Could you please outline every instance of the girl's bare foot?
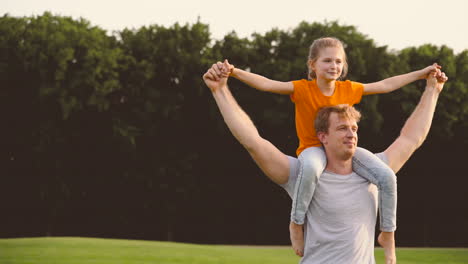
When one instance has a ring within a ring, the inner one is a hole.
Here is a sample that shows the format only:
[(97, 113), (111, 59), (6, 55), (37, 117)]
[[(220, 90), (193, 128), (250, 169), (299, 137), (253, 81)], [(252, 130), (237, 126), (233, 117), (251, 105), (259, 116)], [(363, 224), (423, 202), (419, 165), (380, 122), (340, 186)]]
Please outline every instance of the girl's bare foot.
[(396, 264), (396, 258), (395, 245), (394, 232), (381, 232), (378, 237), (378, 243), (381, 245), (384, 250), (385, 260), (385, 264)]
[(293, 249), (298, 256), (303, 257), (304, 251), (304, 236), (303, 225), (299, 225), (293, 222), (290, 222), (289, 231), (290, 229), (290, 237)]

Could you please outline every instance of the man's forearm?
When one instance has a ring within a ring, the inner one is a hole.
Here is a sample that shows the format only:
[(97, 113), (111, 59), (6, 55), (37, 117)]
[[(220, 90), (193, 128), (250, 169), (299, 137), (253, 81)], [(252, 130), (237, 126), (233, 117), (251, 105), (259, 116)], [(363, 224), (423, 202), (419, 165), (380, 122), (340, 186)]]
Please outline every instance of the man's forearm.
[(404, 126), (401, 131), (401, 136), (406, 138), (413, 143), (412, 147), (416, 149), (422, 144), (426, 137), (430, 129), (439, 94), (439, 91), (434, 87), (426, 87), (426, 88), (421, 98), (419, 103), (411, 115), (406, 122)]
[(390, 167), (396, 174), (407, 161), (417, 148), (419, 148), (425, 139), (430, 129), (439, 93), (438, 89), (431, 87), (426, 87), (426, 88), (418, 104), (411, 115), (407, 120), (401, 131), (400, 135), (385, 151)]
[(253, 123), (246, 113), (242, 110), (233, 97), (227, 85), (213, 92), (213, 96), (224, 119), (224, 120), (231, 132), (234, 136), (244, 147), (248, 149), (253, 147), (253, 145), (256, 141), (260, 137), (258, 131)]

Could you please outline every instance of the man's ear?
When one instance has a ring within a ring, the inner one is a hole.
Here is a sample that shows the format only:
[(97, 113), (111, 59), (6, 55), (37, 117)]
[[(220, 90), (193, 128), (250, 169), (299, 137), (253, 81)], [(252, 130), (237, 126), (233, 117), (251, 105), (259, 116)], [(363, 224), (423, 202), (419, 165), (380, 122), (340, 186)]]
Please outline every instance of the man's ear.
[(322, 144), (326, 144), (327, 142), (327, 133), (323, 132), (319, 132), (318, 131), (317, 136), (319, 140)]

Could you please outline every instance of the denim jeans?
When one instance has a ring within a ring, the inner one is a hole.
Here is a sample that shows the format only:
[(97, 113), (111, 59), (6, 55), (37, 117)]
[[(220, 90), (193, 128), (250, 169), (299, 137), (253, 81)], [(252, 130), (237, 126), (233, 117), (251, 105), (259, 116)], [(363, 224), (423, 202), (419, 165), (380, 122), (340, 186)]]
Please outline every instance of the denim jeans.
[[(379, 158), (374, 154), (362, 148), (357, 148), (353, 158), (353, 171), (370, 182), (376, 185), (379, 191), (379, 203), (380, 227), (381, 231), (392, 232), (396, 230), (396, 216), (397, 194), (396, 176), (392, 170)], [(296, 182), (291, 213), (291, 221), (297, 224), (304, 224), (306, 212), (312, 199), (315, 188), (319, 178), (326, 166), (326, 156), (322, 147), (310, 147), (301, 152), (299, 156), (300, 165), (299, 174)]]

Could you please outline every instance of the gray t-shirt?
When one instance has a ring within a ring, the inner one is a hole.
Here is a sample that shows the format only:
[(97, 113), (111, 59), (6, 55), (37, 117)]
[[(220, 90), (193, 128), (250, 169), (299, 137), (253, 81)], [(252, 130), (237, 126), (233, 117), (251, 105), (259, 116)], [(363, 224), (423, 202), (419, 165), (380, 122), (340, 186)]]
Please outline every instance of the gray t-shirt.
[[(320, 177), (310, 206), (306, 214), (307, 218), (305, 225), (305, 251), (300, 263), (305, 264), (326, 264), (330, 263), (351, 264), (375, 264), (374, 251), (374, 242), (377, 211), (377, 187), (353, 172), (348, 175), (340, 175), (325, 171)], [(289, 157), (290, 161), (290, 174), (288, 182), (282, 186), (292, 197), (300, 163), (296, 158)], [(379, 152), (378, 157), (386, 162), (385, 155)]]

